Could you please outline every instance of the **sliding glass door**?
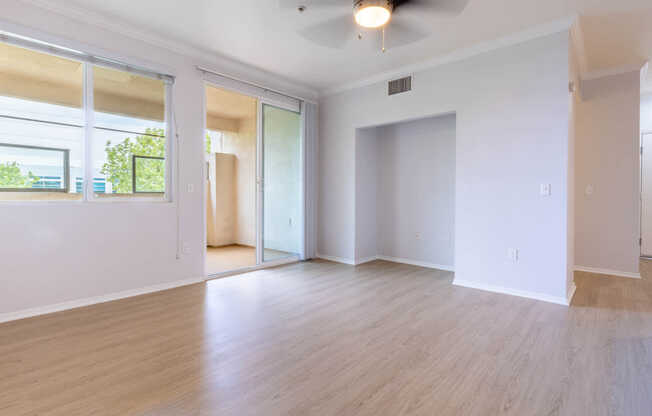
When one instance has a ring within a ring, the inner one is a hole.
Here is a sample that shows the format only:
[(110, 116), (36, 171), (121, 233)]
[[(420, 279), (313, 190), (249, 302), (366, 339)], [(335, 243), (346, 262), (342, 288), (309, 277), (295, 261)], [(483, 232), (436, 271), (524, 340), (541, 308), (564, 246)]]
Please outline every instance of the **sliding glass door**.
[(301, 102), (284, 96), (250, 95), (225, 89), (209, 83), (206, 89), (205, 105), (206, 109), (206, 197), (205, 214), (206, 234), (205, 270), (207, 275), (216, 276), (290, 262), (303, 258), (305, 245), (304, 198), (304, 155), (303, 137), (304, 125)]
[(262, 261), (265, 262), (293, 256), (298, 256), (302, 249), (303, 234), (302, 185), (301, 114), (293, 111), (262, 103), (262, 157), (261, 170), (262, 234), (261, 238), (262, 248)]

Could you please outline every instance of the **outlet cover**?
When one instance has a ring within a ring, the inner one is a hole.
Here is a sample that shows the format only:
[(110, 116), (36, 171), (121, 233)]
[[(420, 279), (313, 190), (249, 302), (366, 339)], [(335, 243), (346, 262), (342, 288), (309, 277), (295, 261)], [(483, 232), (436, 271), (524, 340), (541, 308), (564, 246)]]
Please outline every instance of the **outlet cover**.
[(540, 195), (543, 196), (550, 196), (551, 194), (551, 184), (541, 184), (540, 187)]

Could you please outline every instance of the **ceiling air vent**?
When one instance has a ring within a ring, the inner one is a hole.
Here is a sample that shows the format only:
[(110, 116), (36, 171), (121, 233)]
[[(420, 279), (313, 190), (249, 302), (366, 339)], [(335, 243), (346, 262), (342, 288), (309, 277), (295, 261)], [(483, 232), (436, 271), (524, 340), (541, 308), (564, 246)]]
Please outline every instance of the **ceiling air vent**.
[(389, 81), (388, 86), (388, 95), (392, 95), (406, 92), (411, 91), (412, 77), (408, 76), (403, 78)]

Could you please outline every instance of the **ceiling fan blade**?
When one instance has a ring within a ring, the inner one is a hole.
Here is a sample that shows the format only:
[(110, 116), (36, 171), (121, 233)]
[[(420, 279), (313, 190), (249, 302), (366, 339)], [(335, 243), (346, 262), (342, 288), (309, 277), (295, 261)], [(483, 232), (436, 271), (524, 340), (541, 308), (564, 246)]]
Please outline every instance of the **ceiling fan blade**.
[(352, 2), (349, 0), (278, 0), (279, 6), (282, 9), (296, 9), (301, 6), (304, 6), (308, 10), (315, 8), (341, 7), (343, 6), (352, 8)]
[[(390, 22), (385, 29), (385, 45), (386, 49), (390, 49), (402, 46), (417, 42), (428, 37), (430, 33), (411, 24), (401, 22), (401, 21), (397, 19)], [(379, 37), (379, 42), (382, 42), (382, 34)]]
[(434, 13), (454, 16), (462, 13), (467, 6), (470, 0), (394, 0), (394, 7), (400, 11), (408, 10), (420, 13)]
[(299, 31), (301, 36), (319, 45), (331, 48), (341, 48), (349, 41), (355, 38), (355, 24), (351, 15), (347, 13), (332, 19), (327, 20), (319, 24), (313, 25)]

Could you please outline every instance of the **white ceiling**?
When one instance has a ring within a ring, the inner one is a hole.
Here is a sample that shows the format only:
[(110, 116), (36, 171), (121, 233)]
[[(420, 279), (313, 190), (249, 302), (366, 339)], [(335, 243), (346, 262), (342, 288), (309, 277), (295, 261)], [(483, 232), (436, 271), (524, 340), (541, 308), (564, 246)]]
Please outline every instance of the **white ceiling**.
[[(200, 49), (226, 56), (299, 82), (319, 90), (329, 89), (445, 55), (455, 50), (515, 33), (578, 13), (584, 18), (588, 71), (627, 65), (631, 61), (652, 58), (652, 0), (471, 0), (463, 13), (456, 17), (443, 17), (408, 14), (404, 17), (430, 33), (428, 37), (418, 42), (380, 52), (377, 39), (352, 40), (342, 49), (331, 49), (311, 43), (297, 33), (302, 29), (337, 15), (337, 11), (310, 8), (302, 14), (292, 9), (280, 9), (276, 0), (139, 0), (29, 0), (35, 3), (49, 3), (60, 9), (74, 8), (77, 13), (81, 9), (114, 21), (119, 20), (130, 26)], [(352, 0), (342, 0), (342, 11), (350, 10)], [(609, 28), (606, 32), (601, 30), (603, 26)]]

